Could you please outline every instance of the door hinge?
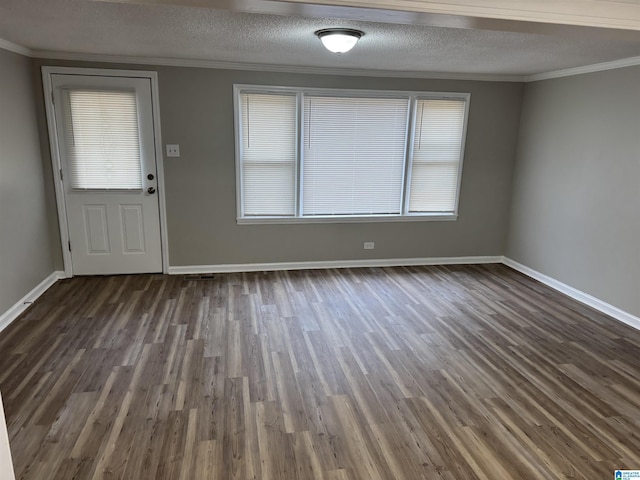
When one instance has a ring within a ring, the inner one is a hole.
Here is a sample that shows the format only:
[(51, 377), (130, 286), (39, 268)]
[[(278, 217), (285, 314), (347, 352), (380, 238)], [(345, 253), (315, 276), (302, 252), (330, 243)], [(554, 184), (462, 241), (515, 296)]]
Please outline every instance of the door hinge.
[(55, 105), (55, 99), (53, 90), (52, 89), (50, 93), (51, 95), (51, 101), (52, 105), (56, 106)]
[(60, 176), (60, 180), (63, 181), (63, 170), (61, 169), (59, 170)]
[(72, 242), (68, 241), (68, 250), (71, 251), (71, 243)]

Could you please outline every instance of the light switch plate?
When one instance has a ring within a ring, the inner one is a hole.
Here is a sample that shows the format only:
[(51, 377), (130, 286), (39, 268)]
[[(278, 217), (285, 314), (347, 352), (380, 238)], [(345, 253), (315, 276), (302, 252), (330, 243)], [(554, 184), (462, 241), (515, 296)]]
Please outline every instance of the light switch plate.
[(167, 144), (166, 147), (166, 153), (167, 157), (180, 157), (180, 149), (179, 145), (175, 144)]

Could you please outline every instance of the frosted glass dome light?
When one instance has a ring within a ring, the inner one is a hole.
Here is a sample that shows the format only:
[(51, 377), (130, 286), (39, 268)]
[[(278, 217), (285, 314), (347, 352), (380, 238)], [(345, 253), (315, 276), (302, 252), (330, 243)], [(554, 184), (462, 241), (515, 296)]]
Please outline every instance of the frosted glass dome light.
[(351, 50), (357, 42), (364, 34), (364, 32), (354, 29), (338, 28), (330, 28), (319, 30), (315, 33), (321, 40), (325, 48), (334, 53), (345, 53)]

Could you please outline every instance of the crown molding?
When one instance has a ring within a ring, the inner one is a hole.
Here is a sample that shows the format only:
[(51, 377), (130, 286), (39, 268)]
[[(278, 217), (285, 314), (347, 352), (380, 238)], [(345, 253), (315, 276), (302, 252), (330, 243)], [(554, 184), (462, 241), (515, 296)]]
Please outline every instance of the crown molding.
[(88, 54), (35, 50), (28, 48), (0, 38), (0, 48), (9, 51), (28, 57), (43, 59), (111, 63), (217, 69), (290, 73), (376, 77), (409, 78), (483, 81), (514, 82), (522, 82), (526, 83), (603, 71), (640, 65), (640, 56), (583, 66), (529, 75), (445, 73), (447, 72), (399, 71), (360, 69), (351, 69), (246, 63), (226, 62), (203, 60), (177, 59), (154, 57), (137, 57), (114, 55)]
[(28, 48), (22, 46), (1, 38), (0, 39), (0, 49), (6, 50), (15, 53), (28, 57), (32, 57), (33, 51)]
[(638, 56), (607, 62), (571, 68), (531, 75), (523, 77), (525, 82), (531, 82), (551, 79), (578, 75), (603, 71), (640, 65), (640, 56)]
[(321, 67), (227, 62), (203, 60), (178, 59), (151, 57), (136, 57), (112, 55), (68, 53), (36, 50), (31, 52), (34, 58), (76, 61), (145, 65), (234, 70), (308, 74), (319, 75), (338, 75), (376, 77), (412, 78), (487, 81), (510, 82), (524, 82), (525, 76), (520, 75), (484, 74), (451, 73), (441, 72), (402, 71)]

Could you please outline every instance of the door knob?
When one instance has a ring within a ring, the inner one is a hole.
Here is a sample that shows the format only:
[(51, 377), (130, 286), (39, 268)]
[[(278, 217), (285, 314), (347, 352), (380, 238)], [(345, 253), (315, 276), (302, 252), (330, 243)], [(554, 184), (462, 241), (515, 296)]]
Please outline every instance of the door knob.
[(147, 189), (147, 193), (149, 194), (153, 194), (157, 191), (156, 190), (154, 187), (150, 187)]

